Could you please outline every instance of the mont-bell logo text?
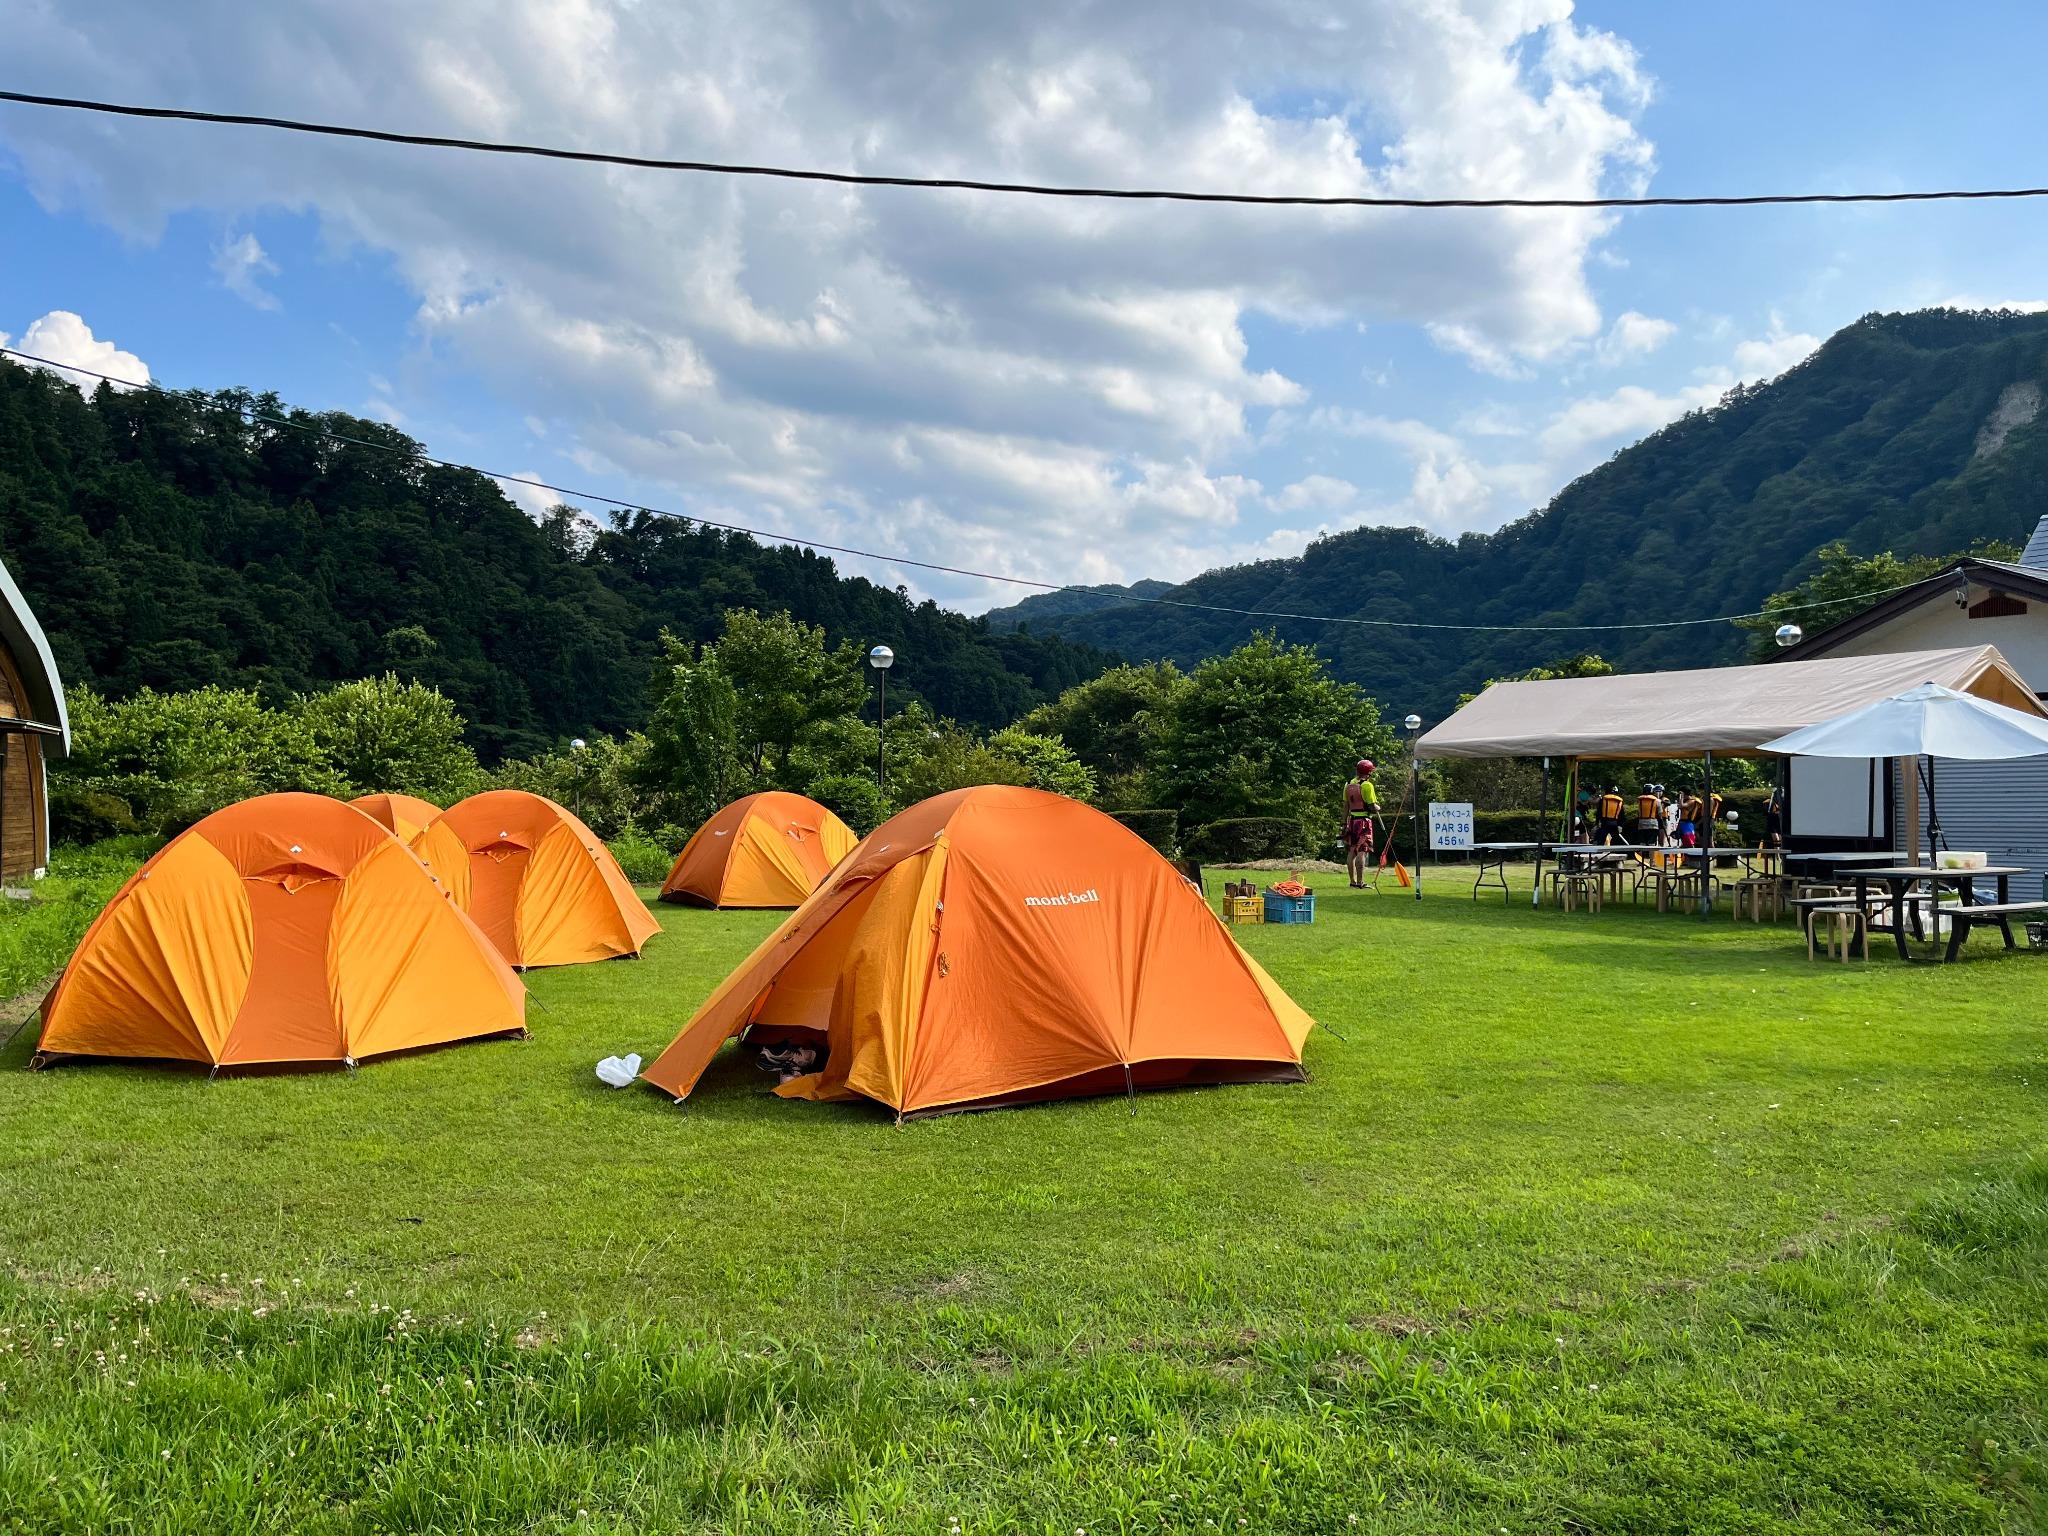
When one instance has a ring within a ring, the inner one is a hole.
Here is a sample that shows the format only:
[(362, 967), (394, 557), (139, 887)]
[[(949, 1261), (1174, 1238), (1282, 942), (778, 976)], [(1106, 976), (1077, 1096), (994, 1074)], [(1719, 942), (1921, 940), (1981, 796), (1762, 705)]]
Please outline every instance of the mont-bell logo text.
[(1025, 896), (1024, 903), (1027, 908), (1056, 908), (1098, 903), (1101, 899), (1097, 890), (1091, 887), (1083, 891), (1068, 891), (1059, 895)]

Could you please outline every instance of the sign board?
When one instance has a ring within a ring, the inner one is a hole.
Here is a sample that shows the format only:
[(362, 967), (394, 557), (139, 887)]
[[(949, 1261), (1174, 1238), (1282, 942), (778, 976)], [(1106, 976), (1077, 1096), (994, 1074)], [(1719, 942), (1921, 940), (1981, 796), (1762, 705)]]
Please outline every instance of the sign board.
[(1474, 825), (1473, 808), (1470, 803), (1449, 803), (1431, 802), (1428, 807), (1429, 825), (1429, 843), (1432, 850), (1471, 850), (1474, 845)]

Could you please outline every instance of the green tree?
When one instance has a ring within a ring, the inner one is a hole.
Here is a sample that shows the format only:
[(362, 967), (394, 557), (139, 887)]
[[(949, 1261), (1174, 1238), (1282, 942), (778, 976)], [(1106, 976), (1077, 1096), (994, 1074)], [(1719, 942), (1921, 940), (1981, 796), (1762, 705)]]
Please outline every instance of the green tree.
[(1750, 657), (1760, 661), (1776, 651), (1775, 632), (1785, 622), (1797, 623), (1809, 637), (1863, 611), (1883, 593), (1927, 579), (1966, 557), (2011, 561), (2020, 553), (2012, 544), (1996, 540), (1979, 540), (1963, 554), (1900, 557), (1888, 550), (1864, 557), (1853, 554), (1846, 542), (1838, 540), (1824, 546), (1816, 553), (1820, 569), (1795, 586), (1766, 598), (1760, 616), (1737, 622), (1752, 633)]
[(1340, 811), (1338, 791), (1358, 757), (1391, 758), (1396, 744), (1393, 732), (1381, 723), (1377, 706), (1352, 685), (1333, 680), (1323, 659), (1310, 647), (1284, 644), (1272, 633), (1261, 633), (1235, 651), (1199, 664), (1176, 699), (1150, 770), (1166, 804), (1178, 808), (1184, 829), (1221, 819), (1251, 816), (1292, 817), (1319, 841), (1333, 836)]
[(294, 790), (348, 796), (353, 786), (336, 772), (319, 747), (308, 724), (297, 712), (267, 709), (252, 691), (208, 687), (175, 694), (144, 688), (126, 700), (110, 701), (91, 687), (74, 687), (66, 696), (73, 730), (72, 752), (52, 768), (55, 789), (113, 796), (127, 805), (140, 825), (159, 834), (177, 831), (215, 810), (258, 794)]
[(797, 621), (786, 611), (764, 616), (745, 608), (728, 612), (722, 637), (708, 652), (733, 685), (737, 698), (736, 724), (740, 754), (755, 776), (773, 776), (785, 768), (800, 739), (822, 722), (857, 713), (865, 696), (861, 652), (849, 642), (828, 650), (823, 627)]
[(898, 805), (910, 805), (934, 795), (981, 785), (1023, 785), (1029, 783), (1030, 771), (1021, 761), (995, 752), (970, 731), (951, 722), (941, 722), (919, 738), (903, 736), (903, 750), (897, 750), (898, 735), (892, 728), (889, 779), (891, 798)]
[(747, 777), (741, 759), (739, 724), (741, 706), (737, 689), (710, 646), (701, 655), (671, 632), (663, 631), (664, 663), (654, 686), (654, 701), (646, 734), (648, 746), (640, 767), (641, 783), (656, 799), (659, 819), (692, 828), (740, 793)]
[(1096, 774), (1059, 738), (1011, 727), (988, 736), (985, 748), (997, 757), (1015, 764), (1024, 776), (1022, 782), (1032, 787), (1091, 802), (1096, 792)]
[(1030, 712), (1018, 723), (1025, 731), (1060, 738), (1085, 766), (1104, 779), (1141, 772), (1154, 758), (1174, 702), (1187, 685), (1186, 676), (1169, 661), (1114, 667), (1095, 678), (1065, 690), (1057, 699)]
[(649, 748), (648, 739), (635, 732), (620, 738), (602, 734), (588, 739), (581, 748), (569, 746), (503, 764), (495, 777), (500, 785), (541, 794), (572, 810), (604, 840), (623, 838), (641, 829), (652, 808), (645, 787), (645, 761)]
[(385, 675), (362, 679), (295, 700), (292, 710), (337, 778), (363, 792), (405, 793), (447, 805), (471, 792), (480, 779), (476, 756), (463, 739), (464, 722), (451, 701), (434, 688)]

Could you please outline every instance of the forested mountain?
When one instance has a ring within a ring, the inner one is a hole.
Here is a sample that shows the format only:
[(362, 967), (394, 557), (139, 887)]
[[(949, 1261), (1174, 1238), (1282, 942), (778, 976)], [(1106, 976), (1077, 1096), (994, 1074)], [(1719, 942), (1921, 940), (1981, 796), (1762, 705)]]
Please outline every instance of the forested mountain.
[[(1816, 550), (1837, 539), (1859, 552), (1940, 553), (1991, 538), (2021, 542), (2048, 508), (2048, 314), (1931, 311), (1865, 317), (1776, 381), (1744, 389), (1663, 429), (1566, 487), (1549, 506), (1490, 534), (1443, 540), (1414, 529), (1365, 528), (1317, 540), (1301, 556), (1212, 571), (1170, 591), (1185, 601), (1311, 614), (1430, 622), (1544, 625), (1658, 621), (1746, 611), (1813, 571)], [(1625, 670), (1736, 662), (1748, 638), (1732, 625), (1562, 634), (1482, 634), (1243, 619), (1182, 608), (1128, 603), (1081, 614), (1064, 592), (988, 615), (994, 625), (1055, 632), (1135, 658), (1191, 661), (1229, 649), (1257, 625), (1320, 647), (1339, 675), (1364, 686), (1395, 716), (1412, 709), (1437, 718), (1466, 690), (1570, 651), (1595, 650)]]
[[(482, 475), (424, 464), (413, 441), (382, 423), (288, 410), (269, 395), (99, 391), (88, 399), (51, 375), (0, 361), (0, 554), (34, 604), (66, 679), (114, 694), (215, 684), (254, 687), (272, 698), (386, 670), (437, 686), (456, 702), (486, 758), (643, 723), (662, 628), (694, 641), (715, 637), (726, 608), (787, 609), (839, 640), (892, 645), (901, 659), (891, 680), (941, 714), (980, 726), (1002, 726), (1063, 688), (1100, 672), (1107, 658), (1055, 637), (992, 633), (985, 624), (837, 571), (828, 558), (649, 514), (626, 515), (600, 531), (564, 512), (537, 526)], [(251, 407), (298, 429), (251, 420)]]

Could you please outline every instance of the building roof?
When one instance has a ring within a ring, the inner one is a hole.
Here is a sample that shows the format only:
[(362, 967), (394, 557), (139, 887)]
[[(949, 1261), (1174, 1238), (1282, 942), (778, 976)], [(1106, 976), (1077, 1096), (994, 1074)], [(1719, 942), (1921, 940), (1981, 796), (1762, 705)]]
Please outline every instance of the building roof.
[(71, 738), (62, 682), (47, 639), (27, 601), (4, 564), (0, 562), (0, 643), (5, 643), (16, 660), (27, 696), (23, 710), (30, 721), (54, 728), (57, 751), (68, 754)]
[(2043, 515), (2023, 551), (2019, 565), (2038, 570), (2048, 570), (2048, 515)]
[(1994, 646), (1982, 646), (1797, 661), (1772, 667), (1748, 666), (1496, 683), (1417, 741), (1419, 758), (1536, 757), (1634, 759), (1697, 756), (1704, 751), (1753, 755), (1765, 741), (1835, 717), (1929, 681), (2047, 718), (2048, 711)]

